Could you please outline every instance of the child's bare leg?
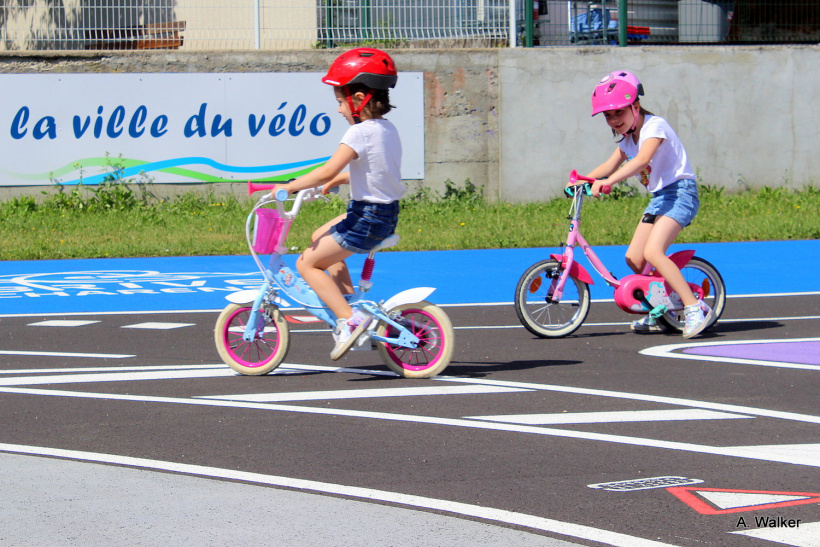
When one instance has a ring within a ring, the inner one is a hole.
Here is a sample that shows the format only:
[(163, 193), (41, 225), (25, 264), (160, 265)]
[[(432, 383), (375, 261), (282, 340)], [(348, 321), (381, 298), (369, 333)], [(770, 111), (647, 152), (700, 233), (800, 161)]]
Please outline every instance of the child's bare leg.
[(640, 222), (636, 228), (625, 256), (627, 264), (633, 272), (641, 274), (646, 264), (645, 251), (648, 240), (654, 224)]
[(352, 309), (345, 299), (340, 289), (333, 278), (327, 275), (326, 271), (337, 263), (342, 262), (353, 253), (344, 249), (328, 234), (317, 239), (299, 258), (296, 263), (297, 269), (308, 284), (317, 294), (322, 301), (329, 307), (338, 318), (349, 318), (353, 313)]
[[(354, 294), (354, 289), (352, 279), (348, 268), (345, 262), (341, 261), (327, 268), (327, 273), (336, 284), (342, 294)], [(312, 234), (311, 241), (313, 245), (323, 236), (329, 235), (329, 229), (340, 222), (347, 214), (342, 214), (320, 227)]]
[(658, 216), (648, 237), (644, 251), (644, 259), (652, 264), (674, 291), (680, 296), (684, 306), (691, 306), (698, 302), (684, 278), (680, 270), (666, 255), (668, 248), (675, 240), (683, 228), (678, 222), (669, 217), (663, 216)]

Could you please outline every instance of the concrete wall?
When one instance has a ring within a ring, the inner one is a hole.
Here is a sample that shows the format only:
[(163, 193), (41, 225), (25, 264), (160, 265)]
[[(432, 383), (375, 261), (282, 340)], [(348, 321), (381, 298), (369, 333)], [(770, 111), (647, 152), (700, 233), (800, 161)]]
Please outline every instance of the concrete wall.
[[(535, 201), (557, 196), (570, 170), (589, 171), (614, 151), (615, 143), (602, 117), (590, 118), (589, 93), (602, 76), (615, 69), (635, 70), (645, 85), (644, 107), (667, 118), (681, 137), (703, 182), (733, 190), (743, 186), (800, 186), (820, 183), (820, 149), (814, 140), (820, 126), (817, 90), (820, 86), (820, 46), (714, 47), (665, 46), (661, 47), (586, 47), (580, 48), (391, 50), (400, 70), (425, 72), (426, 133), (425, 137), (426, 185), (440, 189), (447, 178), (460, 185), (467, 179), (485, 188), (487, 196), (507, 201)], [(339, 51), (306, 50), (281, 52), (193, 53), (186, 52), (118, 53), (22, 53), (0, 55), (0, 73), (37, 72), (95, 73), (104, 72), (189, 72), (324, 71)]]
[(608, 157), (616, 145), (601, 115), (591, 119), (589, 97), (598, 79), (613, 69), (634, 70), (645, 85), (644, 107), (668, 120), (679, 135), (703, 183), (737, 190), (742, 183), (755, 187), (789, 185), (795, 187), (820, 183), (820, 148), (815, 140), (820, 129), (820, 47), (695, 47), (649, 47), (525, 50), (504, 51), (499, 62), (501, 138), (499, 159), (500, 198), (507, 200), (527, 200), (555, 195), (570, 170), (589, 171)]

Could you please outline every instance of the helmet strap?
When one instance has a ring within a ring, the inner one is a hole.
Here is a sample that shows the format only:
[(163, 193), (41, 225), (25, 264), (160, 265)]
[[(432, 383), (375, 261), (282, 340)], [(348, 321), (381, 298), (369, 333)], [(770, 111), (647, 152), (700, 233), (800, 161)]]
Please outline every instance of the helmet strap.
[(631, 135), (636, 131), (638, 123), (638, 118), (640, 114), (639, 108), (635, 105), (634, 101), (631, 106), (633, 114), (633, 123), (631, 129), (625, 134)]
[(373, 96), (372, 91), (369, 90), (357, 108), (354, 104), (353, 99), (348, 86), (343, 86), (343, 91), (345, 95), (353, 118), (356, 123), (359, 123), (361, 120), (360, 114), (364, 108), (366, 106)]

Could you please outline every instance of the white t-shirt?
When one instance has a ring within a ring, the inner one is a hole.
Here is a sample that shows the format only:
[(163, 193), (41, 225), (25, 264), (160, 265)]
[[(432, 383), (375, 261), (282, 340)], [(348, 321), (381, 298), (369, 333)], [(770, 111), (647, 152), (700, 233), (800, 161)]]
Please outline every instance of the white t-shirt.
[(400, 169), (402, 153), (401, 141), (397, 130), (391, 122), (385, 119), (372, 119), (350, 126), (340, 142), (351, 147), (359, 157), (350, 163), (350, 191), (352, 200), (376, 203), (390, 203), (400, 199), (407, 191), (402, 182)]
[(641, 183), (651, 192), (656, 192), (669, 185), (679, 180), (686, 179), (696, 180), (696, 176), (690, 165), (685, 149), (677, 135), (665, 119), (652, 115), (646, 115), (637, 143), (633, 142), (632, 136), (628, 135), (624, 140), (619, 143), (620, 148), (626, 155), (628, 159), (634, 158), (645, 141), (650, 138), (659, 138), (663, 141), (651, 160), (647, 168), (638, 175)]

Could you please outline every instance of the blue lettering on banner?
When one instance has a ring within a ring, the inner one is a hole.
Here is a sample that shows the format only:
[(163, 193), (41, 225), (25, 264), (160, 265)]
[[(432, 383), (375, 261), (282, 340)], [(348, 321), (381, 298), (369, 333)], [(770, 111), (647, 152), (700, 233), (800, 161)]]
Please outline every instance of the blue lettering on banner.
[[(115, 139), (127, 136), (135, 140), (146, 135), (146, 125), (151, 138), (160, 138), (169, 133), (169, 117), (165, 114), (158, 114), (151, 119), (146, 105), (140, 105), (130, 114), (125, 106), (119, 104), (108, 114), (104, 106), (99, 105), (94, 116), (76, 114), (71, 117), (72, 136), (78, 140), (88, 136), (98, 139), (105, 137)], [(283, 112), (288, 103), (282, 102), (268, 124), (266, 115), (248, 114), (248, 130), (251, 137), (257, 137), (267, 125), (267, 134), (273, 137), (286, 133), (291, 136), (298, 137), (307, 131), (311, 135), (321, 137), (331, 130), (331, 120), (327, 113), (321, 112), (310, 117), (306, 104), (298, 104), (291, 113)], [(31, 109), (27, 106), (21, 106), (10, 123), (9, 134), (13, 139), (20, 140), (30, 136), (36, 140), (58, 138), (58, 119), (50, 115), (43, 116), (31, 125), (33, 119)], [(182, 132), (184, 137), (232, 137), (234, 133), (234, 119), (216, 113), (208, 122), (208, 103), (201, 103), (198, 112), (190, 116), (185, 123)]]
[[(56, 119), (52, 116), (45, 116), (36, 122), (32, 130), (32, 135), (36, 140), (40, 140), (47, 136), (50, 139), (56, 139), (57, 135)], [(13, 138), (18, 140), (24, 137), (28, 131), (25, 127), (30, 117), (30, 109), (24, 106), (19, 109), (12, 122), (10, 133)]]

